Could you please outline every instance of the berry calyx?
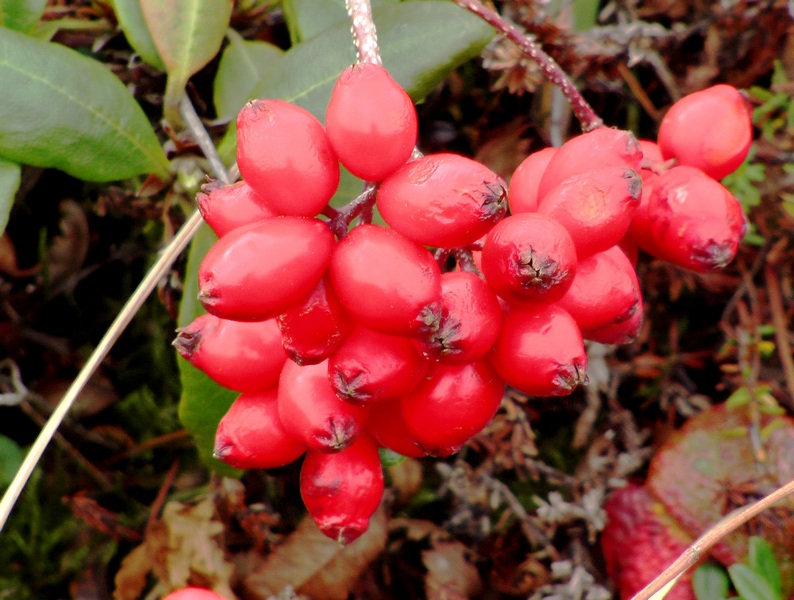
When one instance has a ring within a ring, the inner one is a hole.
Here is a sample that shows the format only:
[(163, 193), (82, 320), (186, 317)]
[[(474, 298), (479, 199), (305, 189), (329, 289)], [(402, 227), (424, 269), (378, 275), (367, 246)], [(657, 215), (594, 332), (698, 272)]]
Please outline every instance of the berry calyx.
[(406, 92), (390, 75), (383, 66), (371, 63), (358, 63), (347, 68), (339, 77), (332, 91), (325, 117), (326, 129), (331, 145), (342, 163), (352, 174), (366, 181), (378, 182), (394, 172), (409, 159), (416, 144), (418, 129), (417, 117), (413, 102)]

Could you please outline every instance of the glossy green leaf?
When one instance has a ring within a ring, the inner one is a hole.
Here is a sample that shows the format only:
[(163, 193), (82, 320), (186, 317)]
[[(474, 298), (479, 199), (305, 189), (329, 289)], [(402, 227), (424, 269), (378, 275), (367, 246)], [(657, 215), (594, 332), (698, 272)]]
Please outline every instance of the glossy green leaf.
[(4, 231), (7, 224), (9, 215), (14, 201), (15, 195), (19, 187), (21, 179), (21, 168), (19, 164), (2, 159), (0, 159), (0, 236)]
[(128, 42), (145, 62), (159, 70), (165, 71), (165, 66), (152, 37), (142, 12), (140, 0), (114, 0), (114, 5), (116, 16)]
[[(179, 356), (178, 363), (182, 388), (182, 393), (179, 406), (179, 418), (194, 438), (201, 457), (209, 467), (225, 475), (236, 475), (240, 472), (213, 457), (215, 433), (219, 422), (238, 394), (219, 385)], [(183, 294), (178, 317), (179, 327), (187, 325), (204, 311), (197, 299), (198, 291), (198, 271), (203, 258), (217, 238), (208, 226), (203, 225), (192, 240), (188, 256)]]
[(209, 62), (218, 53), (228, 27), (232, 9), (232, 0), (140, 0), (141, 11), (156, 48), (165, 66), (168, 78), (164, 100), (164, 110), (166, 119), (177, 124), (180, 120), (178, 106), (188, 79)]
[[(283, 0), (282, 5), (292, 44), (295, 45), (312, 37), (341, 22), (347, 23), (348, 17), (345, 6), (345, 0)], [(372, 0), (372, 8), (388, 4), (395, 4), (401, 0)]]
[(763, 577), (744, 564), (738, 563), (727, 568), (732, 582), (738, 593), (746, 600), (780, 600), (781, 597)]
[(47, 4), (47, 0), (0, 0), (0, 27), (12, 29), (22, 32), (29, 32), (34, 25), (39, 21)]
[(12, 439), (4, 435), (0, 435), (0, 489), (6, 487), (11, 481), (22, 463), (23, 455), (20, 446)]
[(116, 180), (146, 173), (168, 174), (169, 163), (146, 116), (122, 83), (100, 63), (58, 44), (40, 41), (11, 30), (0, 28), (0, 79), (3, 83), (3, 99), (0, 103), (0, 155), (16, 162), (42, 167), (54, 167), (82, 179), (96, 181)]
[(763, 538), (756, 536), (751, 536), (749, 540), (748, 556), (747, 561), (749, 566), (769, 583), (778, 596), (782, 596), (782, 585), (780, 572), (776, 558), (772, 549), (768, 542)]
[(281, 49), (270, 43), (246, 40), (232, 28), (227, 31), (228, 45), (221, 56), (214, 84), (214, 103), (218, 117), (224, 119), (233, 119), (248, 99), (254, 86), (273, 69), (282, 58), (284, 53)]
[(727, 597), (730, 584), (728, 575), (722, 566), (712, 563), (705, 563), (696, 569), (693, 574), (692, 580), (692, 584), (697, 600), (723, 600)]

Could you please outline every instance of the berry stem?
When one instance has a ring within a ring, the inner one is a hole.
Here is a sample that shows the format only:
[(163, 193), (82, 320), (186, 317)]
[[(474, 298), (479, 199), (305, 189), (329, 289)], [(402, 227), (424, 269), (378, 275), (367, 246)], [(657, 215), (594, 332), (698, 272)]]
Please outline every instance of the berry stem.
[(357, 52), (357, 62), (362, 63), (382, 64), (379, 52), (376, 30), (372, 15), (370, 0), (346, 0), (345, 5), (351, 21), (351, 31)]
[(553, 58), (547, 54), (531, 39), (514, 25), (493, 10), (485, 6), (478, 0), (454, 0), (457, 4), (475, 14), (515, 43), (525, 55), (536, 63), (551, 82), (560, 88), (561, 92), (570, 104), (577, 118), (581, 123), (583, 131), (587, 132), (604, 126), (602, 121), (576, 87), (570, 78)]
[(371, 223), (373, 215), (374, 204), (376, 199), (376, 184), (372, 183), (366, 183), (364, 189), (360, 195), (344, 206), (338, 209), (329, 206), (324, 209), (323, 213), (330, 218), (328, 225), (336, 237), (340, 240), (345, 236), (350, 225), (356, 217), (361, 217), (361, 223)]

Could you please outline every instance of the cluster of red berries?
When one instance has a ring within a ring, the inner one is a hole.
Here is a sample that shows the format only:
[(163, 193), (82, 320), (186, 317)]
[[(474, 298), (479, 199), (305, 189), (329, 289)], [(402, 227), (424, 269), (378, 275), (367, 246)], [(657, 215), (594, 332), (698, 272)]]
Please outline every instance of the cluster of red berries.
[[(303, 501), (323, 532), (345, 544), (362, 535), (379, 503), (384, 486), (379, 447), (412, 457), (450, 455), (486, 426), (499, 407), (506, 384), (533, 396), (565, 396), (586, 379), (585, 339), (622, 344), (636, 337), (642, 318), (640, 289), (633, 266), (620, 246), (631, 239), (658, 256), (696, 270), (720, 267), (734, 256), (745, 222), (738, 202), (714, 179), (739, 164), (748, 150), (743, 138), (721, 140), (716, 148), (692, 150), (689, 139), (715, 94), (722, 107), (722, 86), (680, 101), (660, 130), (660, 155), (627, 132), (603, 127), (529, 156), (513, 175), (508, 193), (504, 180), (480, 163), (451, 153), (414, 157), (418, 119), (411, 99), (380, 65), (356, 64), (340, 75), (328, 104), (325, 126), (304, 109), (277, 99), (250, 102), (238, 116), (238, 165), (244, 180), (231, 186), (208, 184), (198, 200), (204, 218), (220, 237), (199, 268), (200, 300), (208, 312), (180, 331), (175, 344), (182, 355), (220, 384), (242, 393), (218, 425), (215, 456), (238, 468), (275, 468), (305, 455), (300, 480)], [(339, 182), (340, 164), (370, 184), (363, 195), (341, 210), (327, 206)], [(749, 120), (733, 114), (720, 130), (749, 128)], [(376, 209), (388, 226), (371, 224)], [(667, 169), (671, 157), (680, 165)]]

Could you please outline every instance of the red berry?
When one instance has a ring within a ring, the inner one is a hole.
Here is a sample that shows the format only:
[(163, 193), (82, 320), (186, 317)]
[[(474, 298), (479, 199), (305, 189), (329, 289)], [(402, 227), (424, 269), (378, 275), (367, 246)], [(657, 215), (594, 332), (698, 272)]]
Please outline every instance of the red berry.
[(332, 287), (330, 276), (326, 273), (317, 284), (307, 299), (301, 304), (289, 309), (276, 318), (281, 332), (283, 347), (289, 357), (300, 365), (316, 364), (328, 358), (340, 344), (352, 327), (351, 319), (344, 311)]
[(416, 340), (407, 337), (385, 334), (361, 326), (357, 326), (328, 361), (328, 376), (332, 386), (340, 399), (357, 404), (368, 404), (397, 397), (419, 385), (430, 365), (420, 354)]
[(321, 123), (310, 113), (302, 108), (282, 100), (267, 99), (249, 102), (240, 112), (237, 119), (237, 163), (243, 178), (279, 214), (311, 217), (320, 213), (337, 189), (340, 173), (337, 158)]
[(287, 361), (282, 372), (278, 389), (278, 407), (279, 415), (286, 431), (294, 437), (300, 440), (312, 450), (323, 452), (334, 452), (350, 446), (362, 432), (367, 414), (367, 409), (340, 400), (331, 386), (328, 377), (328, 361), (302, 367), (291, 361)]
[(410, 157), (416, 144), (418, 129), (416, 110), (410, 97), (382, 66), (370, 63), (359, 63), (347, 68), (339, 77), (332, 92), (326, 112), (326, 127), (328, 136), (340, 161), (352, 174), (367, 181), (380, 181), (402, 166)]
[(333, 235), (325, 223), (315, 219), (285, 216), (273, 218), (234, 230), (219, 240), (209, 251), (201, 263), (199, 274), (199, 299), (207, 311), (225, 319), (244, 321), (262, 321), (276, 316), (305, 300), (319, 280), (326, 268), (335, 242)]
[(577, 262), (575, 245), (570, 235), (562, 225), (549, 217), (535, 213), (521, 213), (506, 218), (494, 227), (486, 238), (482, 253), (482, 270), (488, 284), (499, 296), (509, 301), (525, 301), (552, 302), (558, 300), (569, 288), (575, 275)]
[(201, 192), (197, 196), (198, 207), (205, 221), (220, 238), (234, 229), (278, 215), (275, 211), (271, 209), (259, 195), (244, 180), (230, 185), (217, 181), (213, 181), (203, 186)]
[(203, 588), (193, 587), (187, 587), (175, 591), (162, 598), (162, 600), (225, 600), (225, 598), (214, 592)]
[(634, 341), (639, 333), (643, 322), (643, 317), (642, 300), (640, 295), (640, 300), (638, 309), (628, 320), (618, 323), (614, 323), (600, 328), (588, 330), (583, 332), (583, 337), (588, 340), (604, 344), (627, 344)]
[(628, 131), (602, 127), (572, 138), (560, 147), (546, 167), (538, 187), (538, 201), (541, 202), (544, 196), (554, 187), (570, 177), (584, 172), (610, 166), (627, 167), (637, 172), (641, 169), (642, 152), (635, 136)]
[(573, 241), (580, 260), (597, 252), (601, 252), (619, 243), (628, 231), (633, 214), (639, 204), (642, 187), (641, 179), (635, 171), (622, 166), (602, 168), (572, 176), (551, 189), (540, 201), (537, 212), (555, 220), (567, 229)]
[(282, 368), (287, 358), (282, 349), (282, 336), (274, 319), (260, 322), (240, 322), (225, 320), (206, 313), (197, 318), (188, 326), (178, 329), (178, 334), (173, 343), (180, 355), (221, 385), (230, 389), (242, 392), (256, 392), (266, 390), (276, 385)]
[(441, 275), (441, 318), (437, 329), (420, 340), (424, 353), (428, 357), (449, 364), (461, 364), (484, 358), (497, 338), (501, 321), (501, 310), (497, 297), (483, 279), (469, 272), (453, 271)]
[(403, 419), (412, 438), (426, 453), (436, 456), (445, 456), (458, 452), (465, 442), (484, 428), (496, 413), (504, 393), (504, 382), (486, 360), (460, 365), (439, 365), (431, 378), (402, 398)]
[(639, 172), (644, 181), (644, 174), (647, 172), (654, 172), (655, 169), (660, 169), (665, 161), (665, 159), (658, 144), (652, 140), (640, 139), (638, 142), (643, 155), (642, 160), (642, 167)]
[(401, 400), (391, 400), (373, 405), (366, 424), (366, 431), (370, 434), (380, 447), (386, 448), (403, 456), (418, 458), (428, 455), (416, 443), (411, 436), (404, 421)]
[(694, 167), (678, 166), (664, 173), (650, 183), (647, 207), (647, 214), (650, 225), (650, 237), (647, 245), (644, 239), (634, 237), (640, 246), (660, 258), (687, 269), (704, 272), (724, 267), (733, 260), (747, 227), (742, 208), (738, 200), (718, 182)]
[(370, 518), (379, 506), (384, 488), (383, 472), (378, 449), (374, 441), (369, 436), (363, 435), (352, 446), (334, 454), (329, 454), (311, 451), (307, 453), (300, 474), (301, 495), (309, 513), (324, 534), (344, 545), (353, 542), (368, 529)]
[(377, 195), (377, 206), (386, 223), (401, 234), (417, 243), (434, 247), (452, 248), (466, 246), (475, 242), (484, 235), (506, 214), (506, 184), (499, 176), (477, 161), (455, 154), (432, 154), (409, 162), (382, 182)]
[(510, 180), (508, 192), (508, 203), (511, 214), (515, 214), (523, 212), (536, 212), (538, 204), (538, 189), (541, 178), (547, 166), (558, 149), (550, 146), (530, 154), (521, 162), (514, 172)]
[(382, 332), (400, 335), (417, 335), (438, 319), (440, 307), (440, 270), (433, 256), (429, 251), (390, 229), (374, 225), (362, 225), (353, 229), (338, 245), (331, 258), (330, 271), (334, 288), (344, 308), (368, 327)]
[(664, 157), (677, 159), (679, 164), (698, 168), (712, 178), (719, 179), (734, 171), (745, 159), (752, 143), (753, 129), (749, 104), (733, 86), (721, 84), (691, 94), (674, 103), (663, 119), (659, 129), (658, 142)]
[(504, 315), (502, 329), (489, 358), (499, 374), (508, 384), (522, 392), (535, 396), (563, 396), (571, 393), (576, 386), (587, 381), (586, 371), (587, 359), (581, 333), (573, 318), (563, 309), (555, 304), (528, 307), (512, 308)]
[[(601, 544), (609, 577), (617, 586), (621, 600), (628, 600), (649, 583), (686, 550), (691, 541), (664, 511), (645, 487), (631, 485), (611, 493), (604, 507), (607, 515), (607, 522), (601, 536)], [(691, 569), (678, 582), (664, 598), (672, 600), (695, 600), (695, 594), (691, 586)]]
[(266, 392), (243, 394), (237, 398), (221, 420), (216, 433), (214, 456), (232, 466), (241, 469), (266, 469), (279, 467), (290, 463), (297, 459), (307, 450), (305, 445), (286, 431), (279, 416), (277, 393), (275, 388)]
[(579, 262), (576, 276), (571, 287), (557, 304), (567, 311), (574, 319), (586, 338), (586, 332), (629, 320), (641, 308), (641, 297), (638, 279), (631, 263), (624, 253), (617, 247), (593, 255)]

